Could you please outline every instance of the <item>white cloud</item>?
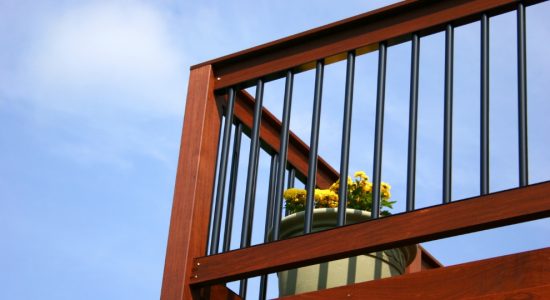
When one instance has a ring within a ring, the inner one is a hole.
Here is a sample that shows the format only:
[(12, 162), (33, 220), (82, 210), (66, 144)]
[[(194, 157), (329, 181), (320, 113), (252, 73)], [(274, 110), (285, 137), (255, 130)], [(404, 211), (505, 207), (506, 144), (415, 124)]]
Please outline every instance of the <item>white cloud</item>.
[(171, 41), (169, 29), (161, 14), (152, 7), (135, 2), (130, 5), (126, 4), (99, 3), (66, 10), (56, 18), (51, 20), (38, 33), (30, 48), (22, 55), (21, 75), (23, 82), (30, 83), (30, 89), (26, 88), (24, 92), (38, 105), (58, 110), (80, 113), (106, 105), (111, 109), (121, 109), (142, 112), (168, 114), (181, 111), (181, 97), (184, 87), (184, 70), (183, 59)]
[(188, 63), (177, 35), (178, 31), (169, 14), (158, 7), (136, 1), (112, 2), (95, 1), (91, 3), (60, 7), (55, 11), (44, 12), (28, 31), (27, 40), (21, 48), (6, 79), (10, 83), (0, 86), (0, 95), (16, 104), (29, 108), (26, 112), (37, 131), (51, 135), (48, 142), (50, 150), (65, 157), (75, 158), (77, 162), (102, 162), (123, 166), (128, 165), (128, 154), (136, 154), (167, 162), (177, 148), (178, 136), (171, 130), (174, 126), (166, 127), (167, 119), (176, 123), (179, 131), (184, 108), (188, 71)]

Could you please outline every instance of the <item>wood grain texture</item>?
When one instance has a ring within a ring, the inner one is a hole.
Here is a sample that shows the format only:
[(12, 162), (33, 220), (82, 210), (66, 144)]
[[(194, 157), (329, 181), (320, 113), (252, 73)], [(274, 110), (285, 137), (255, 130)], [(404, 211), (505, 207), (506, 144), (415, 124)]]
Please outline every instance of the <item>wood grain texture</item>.
[(543, 218), (550, 216), (550, 181), (525, 187), (509, 190), (464, 200), (422, 209), (410, 212), (293, 238), (211, 256), (196, 258), (201, 265), (195, 270), (191, 285), (206, 285), (230, 281), (331, 260), (443, 238)]
[[(262, 148), (270, 153), (279, 152), (280, 134), (282, 126), (280, 121), (270, 112), (264, 108), (262, 112), (262, 117), (260, 129), (260, 136)], [(294, 133), (290, 132), (289, 137), (287, 162), (297, 170), (297, 175), (301, 180), (305, 181), (306, 176), (308, 169), (309, 148), (306, 143), (296, 136)], [(249, 132), (252, 125), (253, 117), (254, 98), (245, 91), (238, 91), (236, 99), (234, 113), (235, 117), (246, 126)], [(327, 188), (339, 178), (338, 172), (331, 167), (327, 162), (318, 156), (317, 179), (317, 186), (323, 188)], [(226, 103), (225, 96), (217, 96), (218, 102)]]
[(511, 291), (480, 296), (476, 297), (472, 297), (464, 298), (464, 300), (546, 300), (550, 299), (550, 285), (546, 285), (526, 288), (518, 289)]
[[(438, 299), (534, 299), (523, 297), (528, 294), (548, 295), (548, 284), (550, 284), (550, 248), (542, 249), (447, 267), (373, 281), (367, 282), (282, 298), (287, 299), (305, 300), (310, 299), (385, 299), (407, 299)], [(519, 296), (521, 298), (506, 298), (511, 297)]]
[(203, 66), (192, 71), (190, 75), (183, 129), (175, 187), (166, 256), (161, 295), (161, 300), (173, 300), (192, 299), (189, 282), (192, 272), (194, 257), (205, 255), (209, 217), (214, 181), (213, 182), (217, 150), (217, 146), (220, 118), (218, 109), (213, 92), (213, 74), (211, 66)]
[[(481, 13), (495, 14), (513, 10), (517, 4), (517, 0), (455, 0), (421, 1), (412, 0), (399, 3), (301, 33), (200, 64), (191, 68), (199, 67), (203, 65), (213, 65), (217, 79), (215, 84), (217, 89), (240, 84), (245, 87), (253, 84), (253, 80), (262, 77), (266, 80), (280, 78), (287, 69), (303, 70), (313, 68), (316, 60), (326, 58), (328, 63), (344, 59), (347, 51), (358, 49), (359, 54), (375, 50), (379, 42), (386, 41), (390, 45), (409, 40), (411, 34), (416, 32), (422, 35), (430, 34), (442, 30), (445, 24), (451, 22), (455, 25), (464, 24), (478, 20)], [(542, 1), (522, 1), (528, 5)]]

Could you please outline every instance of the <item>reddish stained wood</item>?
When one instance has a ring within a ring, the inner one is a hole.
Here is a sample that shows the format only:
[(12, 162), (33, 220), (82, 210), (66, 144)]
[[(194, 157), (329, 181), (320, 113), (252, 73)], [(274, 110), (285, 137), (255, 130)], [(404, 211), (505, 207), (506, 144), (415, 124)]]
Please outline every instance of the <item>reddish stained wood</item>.
[(428, 252), (425, 248), (420, 245), (417, 245), (418, 249), (415, 259), (411, 263), (406, 269), (404, 273), (412, 273), (419, 272), (424, 270), (442, 267), (444, 266)]
[(421, 270), (424, 270), (436, 268), (443, 267), (443, 264), (430, 254), (426, 249), (419, 245), (419, 247), (421, 255)]
[(217, 144), (220, 121), (219, 114), (213, 92), (213, 74), (211, 66), (203, 66), (192, 71), (190, 75), (186, 106), (173, 203), (161, 295), (161, 300), (173, 300), (192, 299), (189, 283), (193, 266), (193, 258), (204, 255), (206, 251), (206, 241), (208, 234), (208, 224), (214, 180), (213, 182), (217, 150)]
[[(282, 298), (283, 299), (347, 299), (439, 299), (461, 299), (487, 295), (479, 299), (504, 299), (504, 297), (491, 298), (490, 294), (499, 293), (503, 297), (508, 291), (512, 295), (521, 291), (517, 290), (527, 288), (532, 292), (548, 295), (548, 284), (550, 284), (550, 247), (545, 249), (537, 250), (441, 268), (374, 281), (367, 282)], [(512, 298), (516, 299), (533, 299), (531, 298)]]
[(192, 285), (205, 285), (230, 281), (302, 266), (340, 258), (428, 241), (542, 218), (550, 216), (550, 181), (521, 188), (519, 188), (418, 210), (410, 212), (293, 238), (211, 256), (196, 258), (200, 265), (195, 272), (196, 277), (191, 280)]
[(225, 286), (221, 285), (213, 285), (215, 286), (201, 288), (195, 293), (194, 298), (196, 300), (211, 300), (209, 299), (218, 300), (239, 300), (243, 299)]
[[(262, 147), (269, 151), (279, 152), (281, 123), (271, 112), (264, 108), (262, 114), (262, 119), (260, 129), (260, 136), (262, 143)], [(289, 137), (288, 155), (287, 160), (297, 171), (302, 180), (305, 180), (305, 174), (307, 174), (308, 168), (309, 147), (300, 139), (294, 133), (290, 132)], [(245, 91), (238, 91), (236, 99), (234, 113), (235, 117), (247, 127), (251, 129), (253, 117), (254, 98)], [(327, 188), (339, 178), (338, 172), (331, 167), (327, 162), (318, 156), (317, 179), (317, 186), (323, 188)], [(218, 101), (225, 103), (224, 96), (218, 96)]]
[(502, 299), (511, 300), (546, 300), (550, 299), (550, 285), (545, 285), (541, 286), (533, 287), (519, 289), (502, 293), (491, 294), (477, 297), (466, 298), (463, 300), (504, 300)]
[[(414, 0), (402, 2), (285, 38), (203, 63), (191, 68), (195, 68), (207, 64), (213, 64), (217, 80), (215, 84), (217, 89), (231, 86), (237, 84), (251, 85), (254, 79), (262, 77), (269, 79), (281, 77), (283, 71), (293, 68), (297, 70), (310, 69), (314, 67), (312, 63), (319, 59), (327, 58), (328, 63), (346, 58), (342, 54), (355, 49), (360, 53), (376, 50), (379, 42), (388, 41), (390, 45), (402, 42), (409, 39), (411, 33), (418, 32), (422, 35), (428, 34), (442, 30), (445, 24), (451, 22), (456, 25), (463, 24), (478, 20), (481, 13), (495, 14), (513, 10), (517, 4), (517, 0), (474, 0), (418, 1)], [(540, 2), (540, 0), (522, 2), (529, 4)]]

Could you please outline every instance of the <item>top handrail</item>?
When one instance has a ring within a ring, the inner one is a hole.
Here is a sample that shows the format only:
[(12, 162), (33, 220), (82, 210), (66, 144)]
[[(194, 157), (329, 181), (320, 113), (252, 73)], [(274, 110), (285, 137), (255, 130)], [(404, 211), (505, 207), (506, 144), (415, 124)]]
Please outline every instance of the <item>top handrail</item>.
[[(456, 26), (476, 21), (482, 13), (490, 16), (514, 10), (520, 1), (514, 0), (408, 0), (310, 30), (192, 66), (191, 70), (206, 65), (213, 65), (216, 90), (236, 85), (243, 87), (253, 86), (254, 79), (262, 77), (267, 80), (281, 78), (285, 70), (292, 69), (297, 72), (312, 69), (318, 59), (323, 59), (328, 64), (343, 60), (347, 51), (355, 50), (358, 55), (376, 50), (380, 42), (386, 41), (389, 46), (409, 40), (412, 33), (416, 33), (422, 36), (443, 30), (445, 24), (452, 23)], [(545, 0), (523, 0), (524, 5), (536, 4)]]

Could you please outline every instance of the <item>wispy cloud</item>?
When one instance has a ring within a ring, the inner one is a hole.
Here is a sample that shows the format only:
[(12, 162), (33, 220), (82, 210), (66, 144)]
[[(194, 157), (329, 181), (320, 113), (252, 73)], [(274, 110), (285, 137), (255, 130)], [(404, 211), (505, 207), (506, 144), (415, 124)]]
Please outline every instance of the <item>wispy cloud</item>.
[[(30, 30), (27, 41), (15, 58), (8, 85), (0, 87), (4, 100), (24, 102), (29, 107), (34, 123), (42, 130), (58, 131), (58, 136), (65, 135), (54, 147), (65, 155), (85, 160), (121, 163), (130, 151), (166, 161), (163, 134), (147, 128), (155, 127), (153, 122), (171, 119), (180, 122), (184, 107), (187, 70), (188, 63), (181, 45), (174, 38), (174, 26), (159, 8), (141, 2), (129, 1), (123, 2), (95, 2), (77, 6), (61, 7), (57, 12), (50, 12)], [(79, 138), (84, 131), (87, 137), (86, 141)], [(172, 146), (177, 147), (176, 138)]]

